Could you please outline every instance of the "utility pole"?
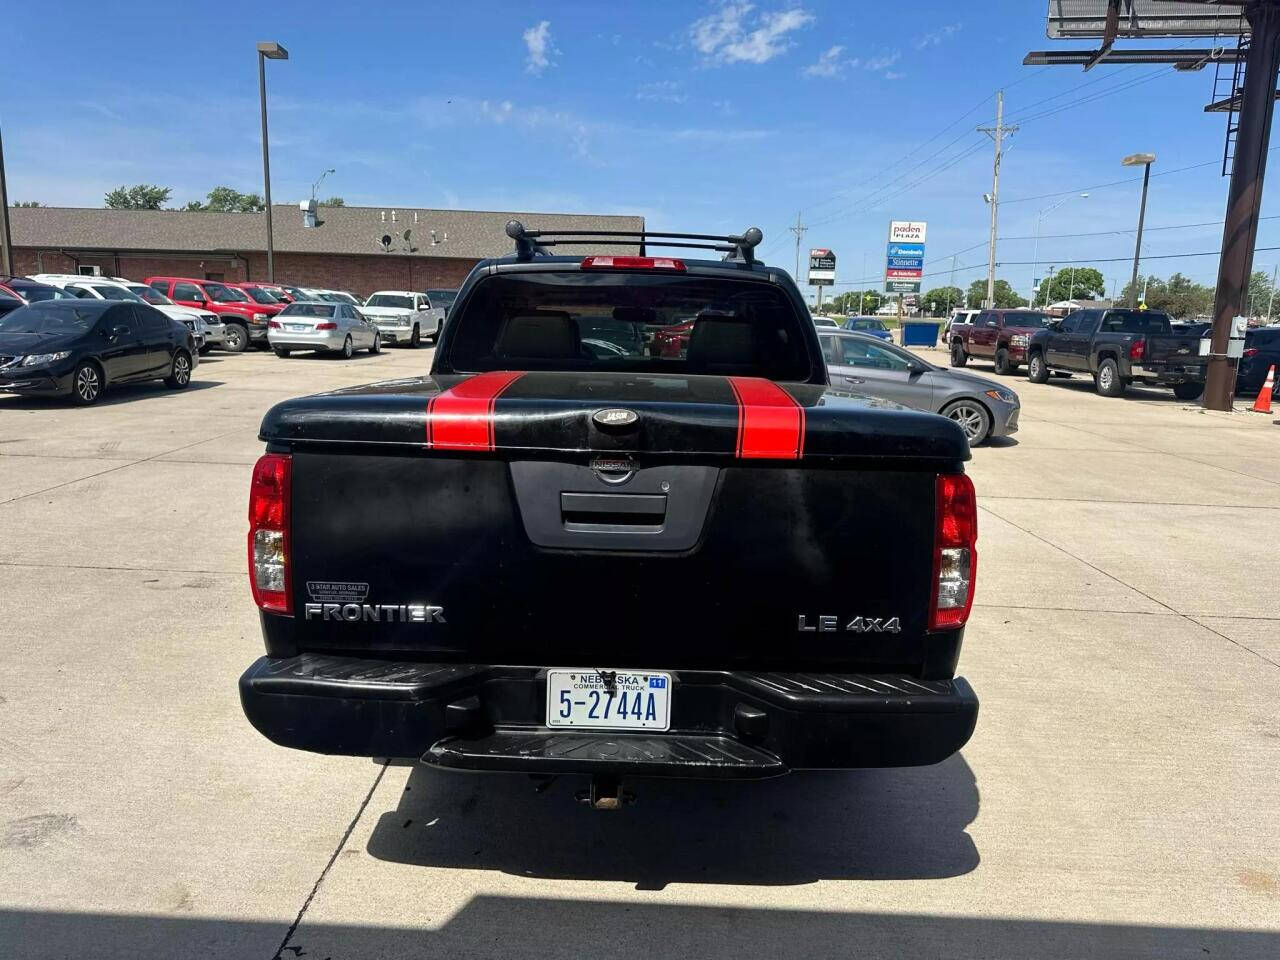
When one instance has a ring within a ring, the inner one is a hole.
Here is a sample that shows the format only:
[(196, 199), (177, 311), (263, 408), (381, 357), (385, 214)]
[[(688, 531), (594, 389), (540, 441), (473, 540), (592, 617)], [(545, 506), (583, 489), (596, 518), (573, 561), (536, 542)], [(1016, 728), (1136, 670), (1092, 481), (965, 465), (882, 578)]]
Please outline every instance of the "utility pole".
[[(1275, 294), (1275, 287), (1277, 276), (1277, 270), (1280, 270), (1280, 262), (1273, 266), (1273, 271), (1270, 290), (1268, 299), (1267, 316), (1267, 325), (1271, 324), (1272, 310)], [(2, 192), (2, 187), (0, 187), (0, 192)]]
[(987, 296), (984, 305), (988, 308), (994, 307), (995, 264), (998, 218), (998, 203), (999, 177), (1002, 155), (1002, 144), (1004, 139), (1018, 130), (1017, 126), (1004, 126), (1003, 121), (1003, 90), (998, 90), (997, 95), (997, 110), (995, 127), (978, 127), (979, 131), (988, 134), (994, 142), (993, 185), (989, 200), (991, 212), (988, 266)]
[(807, 228), (801, 224), (801, 214), (798, 210), (796, 224), (787, 229), (796, 236), (795, 271), (794, 279), (798, 286), (800, 280), (800, 261), (802, 237)]

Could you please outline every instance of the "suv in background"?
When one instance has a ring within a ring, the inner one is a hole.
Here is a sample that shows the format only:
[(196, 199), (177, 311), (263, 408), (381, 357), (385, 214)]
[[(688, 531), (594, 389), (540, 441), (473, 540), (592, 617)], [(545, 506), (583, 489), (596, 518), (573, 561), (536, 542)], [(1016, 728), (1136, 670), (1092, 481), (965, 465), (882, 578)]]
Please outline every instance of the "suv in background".
[(192, 278), (154, 276), (146, 278), (145, 283), (168, 297), (180, 306), (205, 309), (219, 315), (224, 323), (225, 333), (224, 348), (232, 352), (241, 352), (253, 341), (266, 346), (269, 314), (278, 313), (278, 309), (269, 310), (252, 299), (244, 291), (226, 283)]
[(940, 332), (942, 341), (945, 344), (951, 329), (957, 323), (971, 323), (976, 316), (981, 312), (979, 309), (955, 309), (943, 324)]

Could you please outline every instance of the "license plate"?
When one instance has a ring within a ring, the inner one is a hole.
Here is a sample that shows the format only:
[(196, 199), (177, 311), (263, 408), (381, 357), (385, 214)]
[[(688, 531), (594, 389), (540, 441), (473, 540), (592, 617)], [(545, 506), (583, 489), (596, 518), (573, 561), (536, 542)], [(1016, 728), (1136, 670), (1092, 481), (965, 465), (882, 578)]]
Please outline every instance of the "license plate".
[(670, 725), (670, 695), (672, 680), (670, 673), (623, 670), (613, 671), (615, 681), (609, 685), (599, 670), (549, 670), (547, 676), (547, 727), (561, 727), (623, 729), (666, 731)]
[(299, 331), (297, 332), (306, 331), (312, 329), (311, 325), (300, 323), (286, 323), (286, 329), (293, 331)]

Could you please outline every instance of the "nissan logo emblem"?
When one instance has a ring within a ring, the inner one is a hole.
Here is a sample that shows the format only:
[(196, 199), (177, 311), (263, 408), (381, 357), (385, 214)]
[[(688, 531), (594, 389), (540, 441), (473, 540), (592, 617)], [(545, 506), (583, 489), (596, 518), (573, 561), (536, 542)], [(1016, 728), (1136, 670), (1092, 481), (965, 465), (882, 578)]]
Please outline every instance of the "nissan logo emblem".
[(634, 411), (622, 408), (605, 408), (597, 411), (592, 415), (592, 419), (599, 427), (607, 429), (614, 428), (625, 428), (635, 425), (638, 421), (638, 416)]
[(620, 457), (596, 457), (590, 461), (589, 467), (599, 480), (607, 484), (616, 485), (625, 483), (635, 474), (636, 464), (629, 456)]

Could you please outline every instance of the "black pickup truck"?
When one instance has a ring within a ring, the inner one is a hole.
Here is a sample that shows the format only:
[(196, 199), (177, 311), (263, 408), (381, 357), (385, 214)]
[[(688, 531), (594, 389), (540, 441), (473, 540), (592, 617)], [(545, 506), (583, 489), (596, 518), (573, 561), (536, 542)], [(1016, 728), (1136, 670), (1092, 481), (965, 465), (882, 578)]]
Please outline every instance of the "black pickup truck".
[[(612, 240), (530, 231), (512, 221), (515, 255), (480, 262), (461, 286), (429, 374), (281, 402), (267, 413), (260, 429), (268, 450), (252, 471), (248, 561), (267, 651), (239, 680), (243, 708), (253, 726), (279, 745), (331, 754), (415, 759), (447, 769), (588, 775), (596, 806), (617, 806), (621, 777), (764, 778), (802, 769), (932, 764), (960, 750), (975, 728), (978, 700), (955, 672), (976, 575), (976, 507), (964, 434), (946, 418), (832, 389), (804, 300), (787, 272), (757, 262), (758, 229), (738, 236), (623, 234)], [(725, 259), (549, 254), (548, 247), (613, 242), (722, 250)], [(678, 355), (654, 355), (638, 330), (689, 325), (692, 330)], [(580, 330), (599, 340), (617, 328), (616, 350), (589, 349)]]
[(1137, 309), (1080, 309), (1032, 335), (1027, 346), (1028, 379), (1035, 383), (1046, 383), (1051, 372), (1063, 375), (1085, 373), (1093, 376), (1097, 393), (1107, 397), (1121, 397), (1128, 385), (1171, 386), (1177, 399), (1194, 400), (1203, 393), (1205, 372), (1197, 336), (1173, 332), (1169, 315), (1160, 311)]

